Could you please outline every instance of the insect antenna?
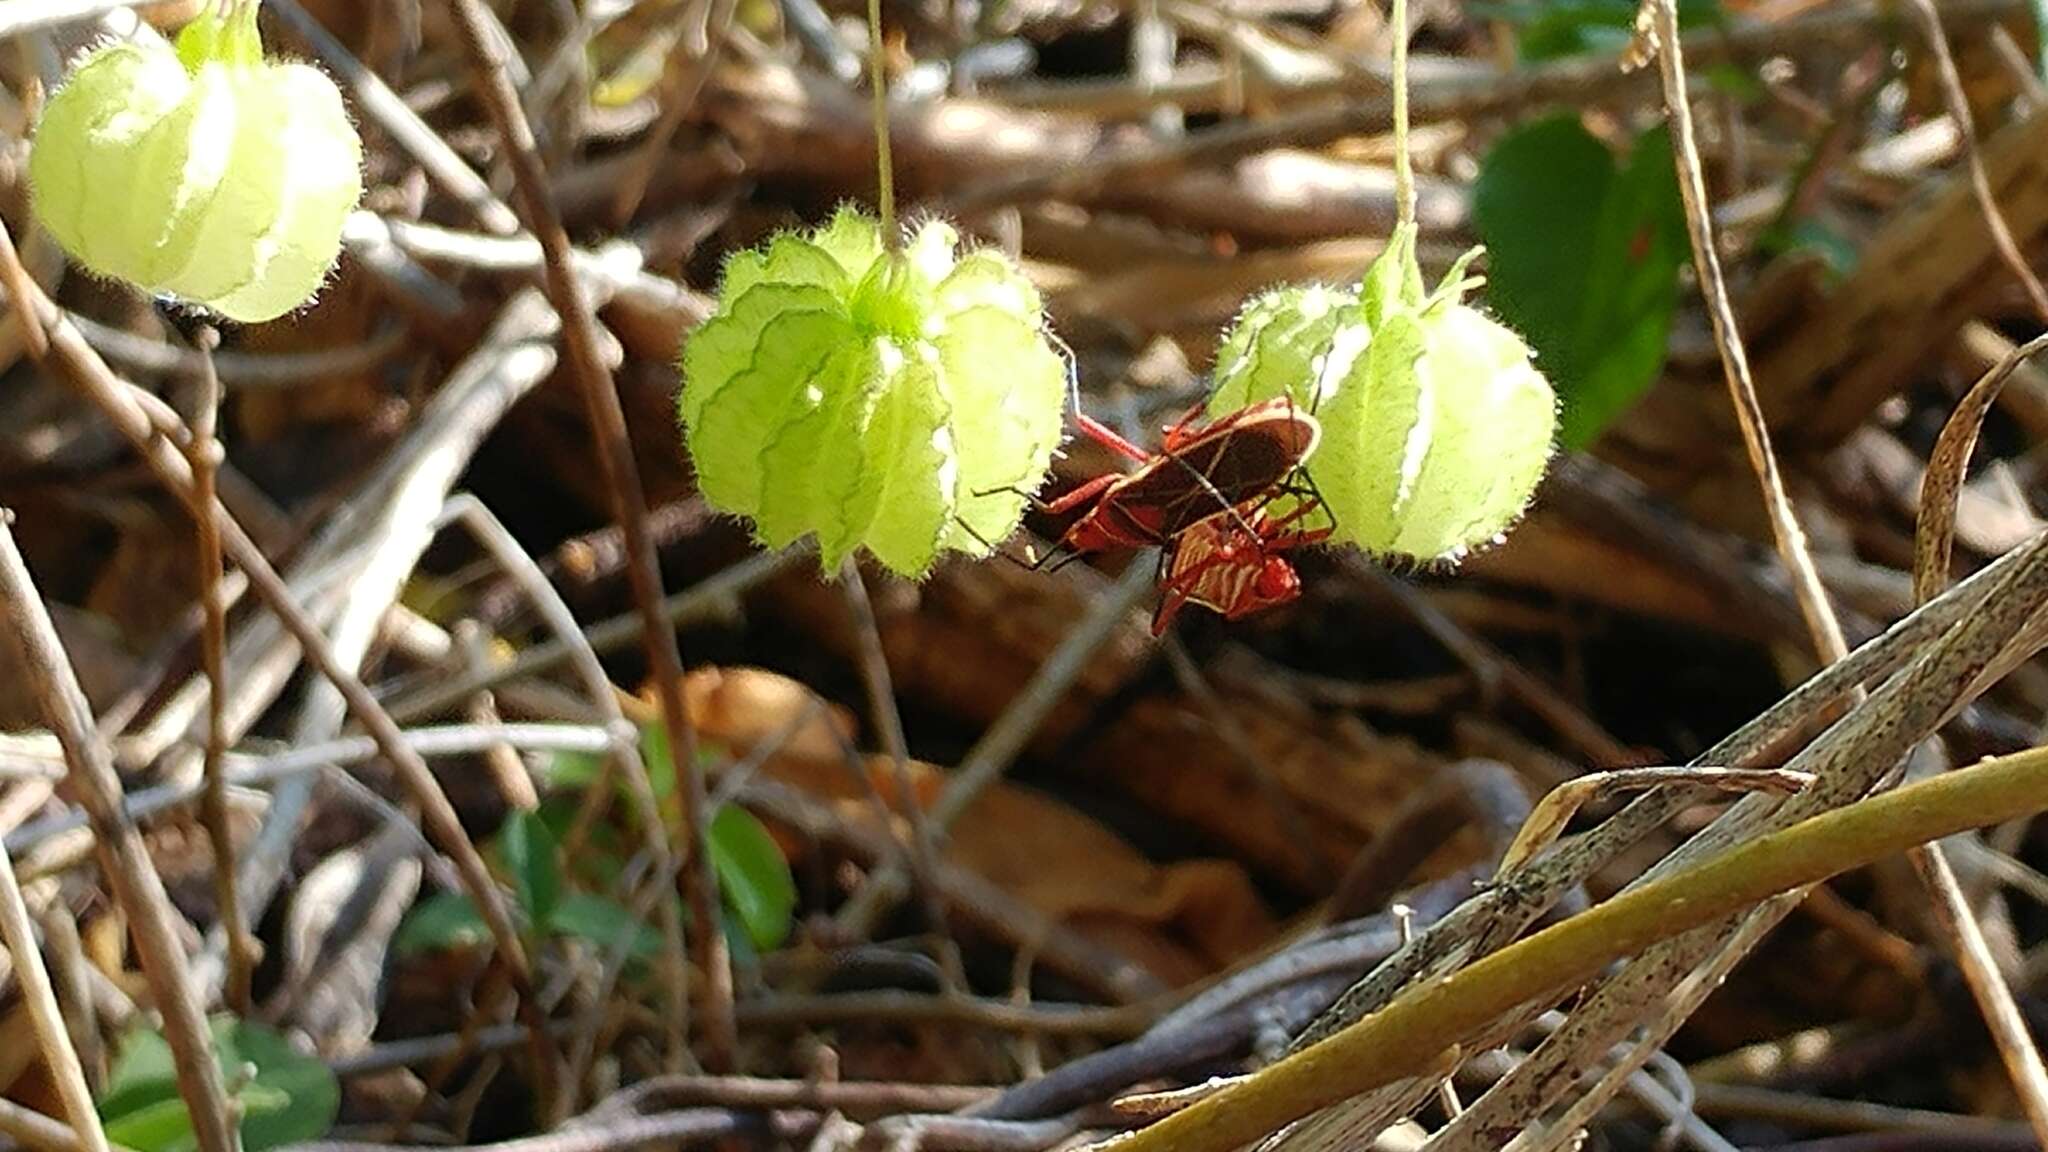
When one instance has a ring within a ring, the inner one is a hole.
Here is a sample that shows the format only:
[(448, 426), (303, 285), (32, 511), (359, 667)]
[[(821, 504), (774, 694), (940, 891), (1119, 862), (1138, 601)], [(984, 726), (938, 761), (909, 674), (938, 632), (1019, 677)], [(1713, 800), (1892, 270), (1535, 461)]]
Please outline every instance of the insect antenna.
[[(990, 557), (1006, 560), (1028, 571), (1038, 571), (1054, 556), (1059, 555), (1059, 550), (1053, 549), (1042, 555), (1033, 555), (1034, 550), (1026, 544), (1026, 554), (1028, 559), (1015, 556), (998, 544), (992, 543), (969, 523), (963, 516), (957, 514), (952, 518), (955, 524), (985, 549)], [(1003, 491), (1007, 489), (995, 489), (994, 491)]]

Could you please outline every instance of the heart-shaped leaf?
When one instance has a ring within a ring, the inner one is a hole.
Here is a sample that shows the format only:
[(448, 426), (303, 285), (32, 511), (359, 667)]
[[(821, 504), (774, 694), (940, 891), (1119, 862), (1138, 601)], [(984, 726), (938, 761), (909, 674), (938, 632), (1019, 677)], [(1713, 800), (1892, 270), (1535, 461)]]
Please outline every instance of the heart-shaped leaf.
[(1668, 134), (1660, 128), (1638, 139), (1624, 165), (1573, 114), (1527, 124), (1498, 141), (1483, 163), (1474, 194), (1474, 222), (1489, 251), (1488, 302), (1537, 351), (1537, 362), (1563, 398), (1562, 441), (1567, 448), (1587, 445), (1655, 380), (1662, 369), (1678, 288), (1678, 271), (1690, 256)]

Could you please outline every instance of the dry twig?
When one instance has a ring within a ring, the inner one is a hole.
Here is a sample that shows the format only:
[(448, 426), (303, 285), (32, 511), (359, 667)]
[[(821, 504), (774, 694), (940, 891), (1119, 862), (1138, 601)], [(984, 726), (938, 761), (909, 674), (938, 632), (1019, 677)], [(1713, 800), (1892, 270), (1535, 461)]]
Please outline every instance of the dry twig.
[(686, 836), (682, 880), (695, 928), (694, 949), (706, 981), (706, 1066), (715, 1072), (732, 1068), (737, 1042), (732, 1016), (732, 977), (726, 941), (719, 927), (719, 900), (706, 846), (708, 815), (694, 725), (684, 706), (681, 689), (682, 664), (678, 640), (661, 613), (661, 578), (640, 481), (616, 386), (601, 354), (594, 315), (572, 263), (572, 249), (562, 226), (526, 115), (506, 73), (502, 46), (486, 30), (487, 13), (477, 0), (457, 0), (453, 9), (513, 172), (525, 216), (544, 252), (544, 282), (559, 315), (571, 373), (581, 392), (600, 461), (629, 552), (628, 572), (669, 743)]
[(0, 944), (5, 944), (33, 1026), (59, 1096), (83, 1152), (110, 1152), (78, 1052), (73, 1044), (49, 974), (36, 943), (34, 927), (9, 855), (0, 843)]
[(194, 991), (174, 925), (175, 913), (148, 856), (137, 827), (124, 811), (122, 788), (107, 749), (95, 731), (91, 711), (14, 540), (9, 515), (0, 515), (0, 606), (8, 622), (10, 639), (49, 723), (63, 747), (70, 770), (66, 781), (93, 826), (105, 874), (131, 926), (137, 955), (163, 1017), (165, 1036), (176, 1058), (176, 1078), (201, 1152), (237, 1152), (239, 1142), (208, 1032), (204, 1011)]
[(224, 574), (219, 533), (213, 517), (204, 513), (216, 500), (215, 479), (224, 450), (215, 435), (221, 392), (211, 357), (219, 337), (209, 326), (198, 334), (199, 388), (187, 457), (193, 481), (194, 522), (198, 533), (198, 584), (203, 611), (202, 664), (209, 688), (200, 818), (212, 848), (217, 920), (227, 941), (227, 977), (223, 999), (230, 1010), (246, 1018), (252, 1006), (251, 986), (259, 948), (244, 916), (237, 891), (234, 844), (229, 819), (223, 761), (227, 749), (226, 606), (222, 593)]
[[(423, 810), (429, 831), (455, 862), (464, 887), (484, 918), (518, 997), (533, 1044), (537, 1078), (545, 1096), (552, 1095), (553, 1056), (533, 988), (527, 956), (501, 892), (446, 796), (420, 757), (406, 745), (402, 732), (352, 671), (337, 659), (325, 636), (294, 600), (288, 586), (235, 519), (217, 501), (211, 509), (226, 552), (322, 676), (330, 682), (397, 771), (400, 780)], [(64, 379), (76, 387), (118, 430), (168, 489), (194, 507), (191, 472), (179, 450), (166, 440), (134, 388), (115, 378), (27, 275), (6, 229), (0, 226), (0, 278), (29, 338), (31, 355), (55, 361)]]

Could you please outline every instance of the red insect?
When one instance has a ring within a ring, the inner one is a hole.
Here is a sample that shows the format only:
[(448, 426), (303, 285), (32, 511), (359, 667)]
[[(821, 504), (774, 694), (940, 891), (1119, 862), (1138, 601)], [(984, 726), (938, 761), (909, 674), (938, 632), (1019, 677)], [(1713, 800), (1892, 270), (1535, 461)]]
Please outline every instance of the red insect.
[[(1282, 552), (1328, 539), (1335, 528), (1319, 499), (1310, 493), (1284, 515), (1268, 516), (1265, 502), (1210, 516), (1181, 531), (1162, 560), (1161, 599), (1153, 620), (1153, 636), (1164, 634), (1183, 605), (1198, 604), (1233, 621), (1294, 601), (1302, 592), (1298, 573)], [(1324, 523), (1310, 529), (1297, 527), (1308, 515), (1323, 511)]]
[(1283, 396), (1234, 411), (1199, 427), (1190, 427), (1200, 409), (1167, 430), (1161, 452), (1152, 455), (1088, 416), (1077, 413), (1076, 422), (1084, 434), (1141, 465), (1130, 473), (1110, 473), (1093, 479), (1041, 507), (1056, 515), (1086, 506), (1087, 511), (1065, 531), (1050, 558), (1063, 552), (1074, 555), (1120, 547), (1168, 546), (1195, 525), (1213, 516), (1238, 517), (1242, 508), (1258, 509), (1279, 492), (1317, 443), (1321, 430), (1314, 418)]

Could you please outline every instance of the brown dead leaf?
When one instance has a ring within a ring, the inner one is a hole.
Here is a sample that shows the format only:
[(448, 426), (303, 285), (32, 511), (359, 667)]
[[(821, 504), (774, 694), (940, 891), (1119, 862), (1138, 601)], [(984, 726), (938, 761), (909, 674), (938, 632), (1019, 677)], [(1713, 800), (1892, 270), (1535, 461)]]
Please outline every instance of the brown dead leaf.
[[(1104, 825), (1036, 789), (1000, 781), (982, 793), (957, 821), (947, 845), (947, 860), (981, 875), (1052, 918), (1144, 964), (1169, 983), (1183, 983), (1216, 971), (1270, 939), (1274, 923), (1241, 866), (1223, 859), (1160, 865), (1145, 857)], [(814, 699), (802, 684), (762, 669), (728, 668), (692, 672), (685, 689), (702, 735), (742, 754), (798, 721)], [(865, 810), (868, 800), (846, 767), (834, 729), (851, 738), (852, 719), (841, 709), (820, 709), (763, 768), (768, 776), (848, 806), (850, 816)], [(917, 802), (929, 806), (945, 785), (942, 770), (915, 760), (910, 765)], [(894, 768), (886, 757), (866, 756), (862, 761), (873, 788), (894, 802)]]

